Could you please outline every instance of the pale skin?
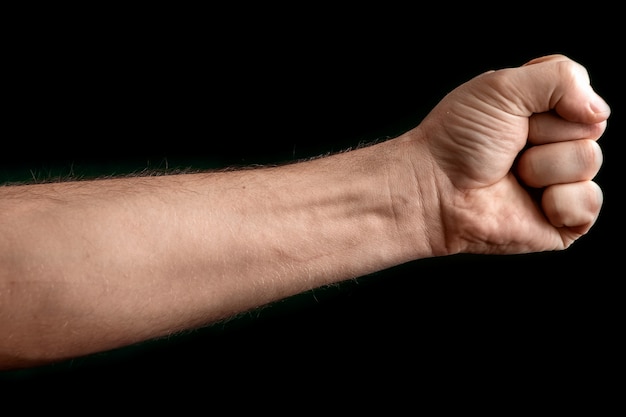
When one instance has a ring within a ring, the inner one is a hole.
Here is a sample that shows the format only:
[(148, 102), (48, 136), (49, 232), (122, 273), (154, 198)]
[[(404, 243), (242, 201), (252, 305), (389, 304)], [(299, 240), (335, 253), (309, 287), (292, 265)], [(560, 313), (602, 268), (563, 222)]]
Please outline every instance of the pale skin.
[(605, 131), (610, 108), (592, 89), (586, 69), (563, 55), (537, 58), (520, 67), (486, 72), (451, 91), (415, 128), (395, 138), (369, 146), (308, 161), (273, 167), (230, 171), (104, 179), (0, 187), (0, 370), (25, 368), (95, 353), (211, 324), (310, 289), (362, 276), (413, 260), (462, 253), (487, 254), (512, 254), (564, 250), (589, 231), (600, 213), (603, 192), (593, 180), (602, 165), (602, 153), (597, 141)]

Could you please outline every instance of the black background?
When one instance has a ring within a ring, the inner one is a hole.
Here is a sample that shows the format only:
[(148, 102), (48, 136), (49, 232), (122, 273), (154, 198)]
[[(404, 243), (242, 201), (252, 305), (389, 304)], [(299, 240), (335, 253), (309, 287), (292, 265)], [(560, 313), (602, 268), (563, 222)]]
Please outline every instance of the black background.
[[(108, 389), (132, 386), (203, 387), (209, 392), (239, 392), (317, 386), (323, 397), (349, 386), (372, 392), (385, 387), (409, 388), (414, 396), (427, 391), (439, 396), (454, 387), (477, 387), (502, 396), (538, 398), (564, 385), (581, 392), (594, 389), (609, 397), (615, 388), (604, 379), (615, 370), (623, 313), (620, 285), (623, 277), (620, 212), (623, 121), (621, 114), (620, 33), (608, 10), (595, 20), (585, 13), (548, 16), (543, 12), (492, 12), (456, 6), (450, 10), (411, 11), (370, 9), (367, 13), (263, 8), (235, 10), (31, 10), (21, 16), (5, 41), (4, 116), (0, 171), (2, 182), (37, 181), (122, 174), (148, 169), (177, 170), (282, 163), (346, 149), (364, 142), (395, 136), (416, 125), (449, 90), (485, 70), (516, 66), (543, 54), (564, 53), (587, 67), (594, 87), (614, 109), (601, 144), (606, 158), (597, 180), (605, 192), (605, 206), (594, 229), (565, 252), (503, 257), (461, 256), (417, 261), (326, 289), (312, 291), (207, 329), (37, 369), (0, 374), (12, 387), (93, 386), (106, 382)], [(530, 381), (522, 391), (509, 389), (514, 382)]]

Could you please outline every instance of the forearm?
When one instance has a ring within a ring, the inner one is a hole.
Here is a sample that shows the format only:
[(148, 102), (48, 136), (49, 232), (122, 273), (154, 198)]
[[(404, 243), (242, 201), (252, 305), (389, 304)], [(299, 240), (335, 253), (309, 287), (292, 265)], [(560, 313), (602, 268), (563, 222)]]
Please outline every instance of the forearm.
[(431, 242), (426, 239), (420, 186), (407, 174), (406, 143), (397, 140), (308, 162), (278, 167), (237, 171), (103, 180), (0, 188), (0, 354), (52, 360), (100, 351), (210, 323), (309, 289), (359, 276), (403, 262), (432, 255)]

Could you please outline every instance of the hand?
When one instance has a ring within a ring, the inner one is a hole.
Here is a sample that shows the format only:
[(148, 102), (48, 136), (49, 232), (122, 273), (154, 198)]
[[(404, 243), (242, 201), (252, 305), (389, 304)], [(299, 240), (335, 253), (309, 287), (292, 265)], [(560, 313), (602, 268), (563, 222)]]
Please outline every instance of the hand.
[(593, 91), (585, 68), (563, 55), (552, 55), (533, 60), (520, 67), (487, 72), (456, 88), (439, 103), (417, 128), (417, 135), (424, 139), (435, 169), (446, 248), (449, 252), (514, 253), (564, 249), (589, 230), (597, 219), (602, 203), (602, 191), (593, 181), (602, 163), (602, 153), (597, 141), (605, 130), (610, 111), (608, 105)]

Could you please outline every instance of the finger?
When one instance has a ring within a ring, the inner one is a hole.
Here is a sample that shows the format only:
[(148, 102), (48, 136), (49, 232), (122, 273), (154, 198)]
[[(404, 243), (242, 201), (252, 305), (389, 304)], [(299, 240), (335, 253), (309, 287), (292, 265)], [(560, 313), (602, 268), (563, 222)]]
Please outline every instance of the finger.
[(531, 187), (544, 187), (550, 185), (592, 180), (598, 172), (603, 162), (603, 157), (601, 149), (596, 141), (586, 139), (552, 143), (531, 147), (521, 154), (517, 167), (518, 176), (525, 184)]
[(584, 181), (582, 182), (563, 184), (559, 184), (548, 187), (544, 190), (542, 198), (542, 207), (546, 216), (552, 225), (556, 227), (574, 227), (579, 228), (584, 233), (589, 230), (596, 220), (600, 212), (603, 201), (603, 195), (599, 186), (595, 183), (591, 181)]
[(550, 55), (543, 56), (541, 57), (535, 58), (525, 63), (523, 66), (526, 66), (540, 63), (548, 61), (566, 61), (570, 59), (566, 56), (562, 54), (552, 54)]
[(585, 139), (596, 140), (600, 138), (606, 129), (607, 124), (606, 120), (598, 123), (591, 124), (570, 122), (562, 118), (553, 112), (538, 113), (530, 117), (528, 138), (529, 142), (535, 145), (571, 140)]
[(599, 123), (609, 118), (610, 108), (606, 102), (592, 89), (587, 71), (583, 66), (568, 58), (558, 55), (536, 59), (527, 64), (517, 68), (507, 69), (486, 74), (494, 83), (494, 91), (503, 96), (507, 106), (512, 106), (511, 110), (517, 115), (529, 117), (533, 114), (554, 110), (563, 118), (569, 121), (581, 123)]

